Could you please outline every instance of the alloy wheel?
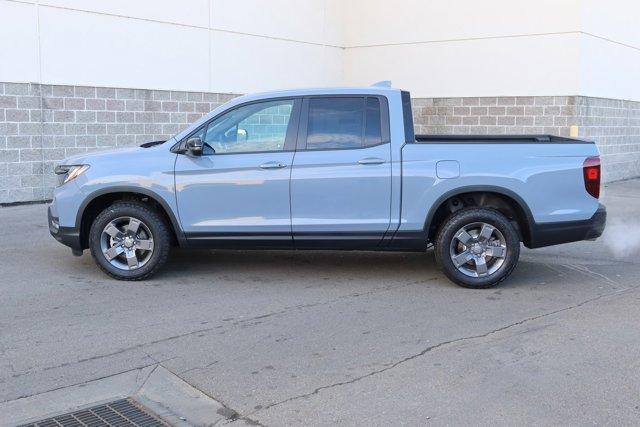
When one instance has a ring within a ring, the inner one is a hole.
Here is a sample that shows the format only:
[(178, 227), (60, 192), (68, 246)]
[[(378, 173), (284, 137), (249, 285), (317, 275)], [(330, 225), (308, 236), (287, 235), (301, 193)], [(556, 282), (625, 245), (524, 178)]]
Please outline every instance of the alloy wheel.
[(504, 263), (507, 252), (506, 240), (502, 233), (496, 227), (484, 222), (475, 222), (462, 227), (455, 233), (450, 245), (450, 256), (453, 263), (457, 270), (469, 277), (486, 277), (496, 272)]
[(150, 260), (154, 250), (154, 245), (153, 236), (149, 228), (145, 223), (134, 217), (119, 217), (109, 222), (104, 228), (101, 234), (100, 243), (101, 249), (104, 256), (111, 265), (122, 270), (134, 270), (142, 267)]

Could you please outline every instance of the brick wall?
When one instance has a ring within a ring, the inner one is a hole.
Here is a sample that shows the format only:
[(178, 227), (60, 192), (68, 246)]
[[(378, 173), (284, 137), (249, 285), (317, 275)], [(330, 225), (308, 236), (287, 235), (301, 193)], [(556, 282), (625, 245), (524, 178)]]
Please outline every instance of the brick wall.
[(136, 145), (149, 141), (167, 139), (197, 119), (236, 95), (170, 91), (41, 85), (37, 84), (0, 83), (0, 203), (49, 199), (56, 180), (53, 170), (57, 162), (71, 155), (88, 151)]
[(577, 97), (575, 102), (576, 108), (577, 124), (580, 130), (579, 135), (585, 138), (595, 140), (602, 156), (604, 169), (603, 176), (606, 181), (613, 181), (640, 176), (640, 102), (610, 99), (583, 97)]
[(416, 133), (431, 134), (548, 134), (569, 136), (571, 125), (578, 126), (579, 137), (595, 140), (600, 150), (603, 164), (603, 180), (607, 182), (640, 176), (640, 102), (576, 96), (555, 96), (549, 97), (422, 98), (413, 100), (413, 109)]
[[(135, 145), (149, 141), (168, 138), (201, 116), (236, 95), (189, 92), (5, 83), (0, 83), (0, 203), (42, 200), (50, 197), (56, 178), (52, 171), (57, 162), (68, 156), (88, 151)], [(550, 97), (506, 97), (413, 99), (416, 133), (441, 134), (532, 134), (547, 133), (568, 136), (571, 124), (579, 126), (579, 136), (596, 140), (603, 156), (605, 181), (640, 176), (640, 102), (636, 102), (575, 96)]]

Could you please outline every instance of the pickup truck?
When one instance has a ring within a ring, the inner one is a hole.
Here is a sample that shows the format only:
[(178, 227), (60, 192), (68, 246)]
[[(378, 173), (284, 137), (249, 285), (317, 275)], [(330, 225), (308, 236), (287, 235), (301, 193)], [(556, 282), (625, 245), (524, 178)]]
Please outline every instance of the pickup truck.
[(433, 246), (437, 263), (449, 279), (464, 287), (488, 288), (506, 279), (517, 265), (521, 243), (530, 248), (598, 238), (605, 227), (606, 209), (598, 202), (601, 175), (598, 149), (593, 142), (546, 135), (508, 136), (436, 136), (414, 135), (410, 93), (389, 87), (309, 89), (273, 92), (241, 96), (212, 111), (167, 141), (150, 142), (139, 147), (74, 156), (55, 167), (60, 179), (48, 211), (50, 233), (79, 256), (88, 248), (99, 267), (107, 274), (121, 280), (142, 280), (157, 272), (167, 259), (172, 246), (213, 248), (423, 251)]

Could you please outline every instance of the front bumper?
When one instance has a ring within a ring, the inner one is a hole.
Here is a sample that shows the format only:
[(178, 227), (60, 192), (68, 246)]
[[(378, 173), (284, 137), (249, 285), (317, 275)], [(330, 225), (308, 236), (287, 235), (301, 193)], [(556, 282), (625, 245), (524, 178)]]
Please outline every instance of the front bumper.
[(606, 220), (607, 214), (605, 205), (599, 204), (599, 207), (591, 218), (587, 220), (561, 222), (537, 224), (532, 225), (531, 238), (527, 247), (531, 248), (535, 248), (566, 243), (585, 240), (594, 240), (602, 235), (606, 225)]
[(52, 214), (52, 207), (48, 206), (48, 222), (50, 234), (59, 242), (71, 248), (74, 255), (81, 255), (83, 251), (80, 238), (80, 233), (78, 229), (74, 227), (61, 227), (59, 224), (59, 219)]

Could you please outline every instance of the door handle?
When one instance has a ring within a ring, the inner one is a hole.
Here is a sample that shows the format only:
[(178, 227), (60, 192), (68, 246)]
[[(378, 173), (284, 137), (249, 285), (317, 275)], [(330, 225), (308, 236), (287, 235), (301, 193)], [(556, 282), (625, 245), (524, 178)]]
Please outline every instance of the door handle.
[(368, 157), (370, 158), (365, 158), (358, 161), (358, 164), (365, 165), (376, 165), (385, 163), (385, 159), (378, 158)]
[(260, 165), (259, 167), (262, 169), (280, 169), (286, 167), (286, 164), (274, 161), (270, 161), (272, 162), (267, 162)]

